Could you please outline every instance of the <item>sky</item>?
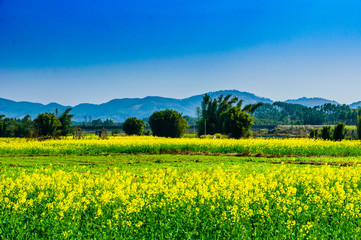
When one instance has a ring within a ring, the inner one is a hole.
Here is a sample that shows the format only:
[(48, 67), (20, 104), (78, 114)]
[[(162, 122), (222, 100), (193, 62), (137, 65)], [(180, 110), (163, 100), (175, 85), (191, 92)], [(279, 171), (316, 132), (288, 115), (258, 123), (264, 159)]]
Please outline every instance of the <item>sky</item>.
[(0, 97), (18, 101), (40, 102), (46, 104), (52, 102), (73, 106), (82, 103), (103, 103), (112, 99), (156, 96), (182, 98), (217, 90), (232, 89), (249, 92), (278, 101), (303, 97), (321, 97), (348, 104), (361, 100), (361, 1), (357, 0), (301, 0), (287, 1), (267, 0), (216, 0), (151, 0), (51, 0), (0, 0)]

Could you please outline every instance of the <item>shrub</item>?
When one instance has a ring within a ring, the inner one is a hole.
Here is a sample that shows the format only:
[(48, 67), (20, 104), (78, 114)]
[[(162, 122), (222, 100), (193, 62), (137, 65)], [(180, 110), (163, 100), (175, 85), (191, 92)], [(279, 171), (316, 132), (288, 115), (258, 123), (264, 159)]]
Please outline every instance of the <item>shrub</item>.
[(127, 135), (142, 135), (144, 131), (145, 123), (144, 121), (139, 119), (135, 117), (131, 117), (127, 119), (126, 119), (122, 126), (122, 127), (124, 131)]
[(98, 135), (100, 139), (108, 139), (108, 135), (107, 131), (105, 127), (103, 127), (101, 131), (98, 131)]
[(340, 140), (345, 139), (346, 133), (345, 124), (343, 123), (338, 123), (334, 130), (333, 135), (333, 140), (336, 141), (342, 141)]
[(310, 138), (312, 138), (317, 139), (318, 137), (318, 130), (316, 127), (315, 129), (311, 129), (310, 132)]
[(174, 110), (172, 110), (166, 109), (168, 110), (154, 112), (150, 117), (149, 119), (149, 123), (153, 133), (153, 135), (157, 136), (168, 137), (182, 137), (188, 128), (188, 122), (183, 118), (181, 114)]
[(327, 140), (331, 140), (331, 127), (329, 126), (324, 126), (321, 131), (321, 135), (322, 139)]
[(73, 130), (73, 139), (79, 139), (83, 138), (84, 132), (83, 134), (83, 130), (79, 127), (74, 127)]
[(111, 133), (112, 136), (115, 136), (120, 134), (120, 131), (118, 130), (112, 130)]
[(357, 130), (358, 139), (361, 139), (361, 116), (357, 116), (356, 124)]

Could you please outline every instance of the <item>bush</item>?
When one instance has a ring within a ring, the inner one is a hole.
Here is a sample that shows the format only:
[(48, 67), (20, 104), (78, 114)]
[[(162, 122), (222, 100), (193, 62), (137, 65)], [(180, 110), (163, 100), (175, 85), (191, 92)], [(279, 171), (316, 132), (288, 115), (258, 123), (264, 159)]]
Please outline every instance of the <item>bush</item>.
[(145, 126), (145, 122), (135, 117), (131, 117), (127, 119), (126, 119), (122, 126), (122, 127), (124, 131), (127, 135), (142, 135), (144, 131)]
[(324, 126), (321, 131), (321, 136), (323, 140), (331, 140), (331, 127), (329, 126)]
[(310, 132), (310, 138), (312, 138), (317, 139), (318, 137), (318, 130), (316, 127), (315, 129), (311, 129)]
[(76, 139), (82, 139), (84, 134), (82, 129), (79, 127), (74, 127), (73, 130), (73, 138)]
[(183, 118), (181, 114), (174, 110), (172, 110), (166, 109), (168, 110), (154, 112), (150, 117), (149, 119), (149, 123), (153, 133), (153, 135), (157, 136), (166, 137), (171, 137), (175, 138), (178, 137), (182, 137), (188, 128), (188, 122)]
[(111, 133), (112, 136), (115, 136), (120, 134), (120, 131), (118, 130), (112, 130)]
[(103, 127), (101, 131), (98, 131), (98, 135), (100, 139), (108, 139), (108, 135), (107, 131), (105, 127)]
[(361, 116), (357, 116), (356, 125), (357, 131), (358, 139), (361, 139)]
[(336, 141), (342, 141), (340, 140), (345, 139), (346, 133), (345, 124), (343, 123), (337, 123), (339, 124), (335, 127), (333, 135), (333, 140)]

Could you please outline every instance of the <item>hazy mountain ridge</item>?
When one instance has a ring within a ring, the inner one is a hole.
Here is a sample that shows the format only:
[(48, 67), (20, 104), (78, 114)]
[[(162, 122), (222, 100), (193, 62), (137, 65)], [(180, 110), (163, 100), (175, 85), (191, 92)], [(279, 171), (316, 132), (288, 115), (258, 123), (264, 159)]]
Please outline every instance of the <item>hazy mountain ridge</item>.
[(286, 103), (299, 104), (304, 106), (311, 107), (319, 106), (324, 104), (329, 103), (338, 105), (341, 104), (335, 101), (322, 98), (316, 98), (318, 97), (311, 98), (301, 97), (303, 98), (293, 99), (289, 99), (284, 102)]
[[(155, 96), (150, 96), (143, 98), (130, 98), (114, 99), (102, 104), (96, 104), (84, 103), (74, 106), (71, 113), (75, 115), (73, 120), (80, 122), (84, 121), (86, 116), (88, 122), (91, 119), (112, 119), (117, 122), (122, 122), (127, 118), (133, 116), (140, 118), (144, 118), (148, 117), (155, 111), (167, 109), (173, 109), (182, 113), (183, 115), (196, 116), (196, 108), (200, 106), (204, 93), (187, 98), (181, 99), (168, 98)], [(55, 103), (50, 103), (46, 105), (38, 103), (12, 101), (7, 99), (0, 98), (0, 114), (3, 114), (7, 117), (16, 118), (20, 118), (28, 114), (34, 119), (40, 112), (54, 112), (57, 107), (60, 113), (72, 106), (65, 106)], [(260, 102), (269, 103), (273, 103), (272, 99), (257, 96), (248, 92), (243, 92), (236, 90), (224, 90), (206, 93), (213, 98), (222, 95), (230, 94), (244, 100), (243, 105)], [(337, 102), (321, 98), (301, 98), (286, 100), (285, 102), (304, 105), (310, 107), (327, 103), (339, 104)], [(356, 105), (361, 105), (361, 101), (352, 104), (349, 106)]]
[(21, 118), (28, 114), (33, 118), (35, 118), (39, 113), (46, 112), (55, 112), (55, 109), (58, 108), (59, 112), (65, 111), (70, 106), (65, 106), (55, 103), (50, 103), (45, 105), (40, 103), (35, 103), (23, 101), (18, 102), (6, 99), (0, 98), (0, 115), (2, 114), (6, 116), (6, 117), (15, 118)]
[(351, 108), (355, 109), (359, 107), (361, 107), (361, 101), (357, 101), (359, 102), (355, 102), (351, 104), (350, 105)]

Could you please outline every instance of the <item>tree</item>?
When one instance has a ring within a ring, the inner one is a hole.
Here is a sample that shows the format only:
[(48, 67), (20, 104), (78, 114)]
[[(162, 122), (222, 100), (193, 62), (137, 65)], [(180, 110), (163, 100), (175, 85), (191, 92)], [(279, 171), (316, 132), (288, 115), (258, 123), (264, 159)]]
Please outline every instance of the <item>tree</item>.
[(15, 132), (15, 136), (18, 137), (31, 137), (33, 132), (33, 122), (29, 114), (28, 114), (22, 119), (17, 120), (18, 124), (18, 126)]
[(3, 119), (2, 118), (6, 116), (4, 115), (0, 115), (0, 137), (4, 137), (4, 135), (6, 127)]
[(331, 127), (329, 126), (323, 126), (322, 130), (321, 131), (321, 136), (323, 140), (331, 140)]
[(149, 123), (153, 133), (153, 135), (157, 136), (168, 137), (182, 137), (188, 128), (188, 122), (183, 118), (181, 114), (174, 110), (173, 110), (165, 109), (167, 110), (154, 112), (150, 117), (149, 119)]
[(131, 117), (127, 119), (126, 119), (123, 124), (122, 127), (124, 131), (127, 135), (142, 135), (144, 131), (145, 126), (145, 122), (135, 117)]
[(253, 124), (253, 117), (252, 117), (245, 111), (238, 107), (231, 107), (223, 113), (222, 114), (221, 116), (223, 124), (222, 128), (223, 132), (223, 133), (228, 135), (232, 138), (234, 138), (238, 139), (242, 137), (247, 137), (251, 135), (250, 129)]
[(1, 118), (5, 116), (3, 115), (1, 115), (0, 118), (0, 137), (15, 137), (15, 131), (16, 131), (18, 127), (18, 123), (13, 119), (7, 118), (3, 119)]
[(73, 130), (73, 139), (80, 139), (82, 138), (84, 133), (83, 132), (82, 128), (79, 127), (75, 127), (71, 130)]
[(64, 113), (60, 116), (59, 120), (61, 124), (60, 128), (59, 128), (61, 137), (62, 136), (65, 136), (71, 133), (72, 131), (71, 123), (71, 119), (74, 115), (68, 113), (73, 109), (71, 108), (67, 108)]
[(212, 99), (207, 93), (203, 97), (201, 104), (201, 109), (198, 108), (197, 110), (200, 116), (197, 122), (198, 135), (207, 134), (213, 134), (222, 132), (222, 124), (220, 120), (220, 115), (238, 101), (238, 97), (234, 97), (230, 94), (226, 95), (228, 96), (221, 95), (217, 98)]
[(93, 120), (90, 122), (90, 126), (97, 127), (103, 126), (103, 121), (100, 119), (95, 119), (97, 120)]
[(101, 131), (98, 131), (99, 138), (103, 139), (107, 139), (108, 133), (107, 135), (107, 131), (105, 127), (103, 127)]
[(33, 122), (30, 118), (30, 115), (26, 115), (25, 117), (21, 119), (4, 118), (2, 117), (6, 117), (4, 115), (0, 115), (0, 137), (29, 137), (32, 135), (33, 127)]
[(104, 126), (107, 127), (112, 127), (118, 125), (111, 119), (106, 119), (103, 123)]
[(38, 115), (38, 116), (34, 121), (35, 127), (38, 132), (39, 136), (45, 136), (54, 137), (59, 136), (60, 132), (59, 127), (60, 129), (61, 123), (60, 121), (54, 114), (50, 113), (42, 113)]
[[(247, 114), (249, 113), (253, 113), (258, 107), (263, 106), (263, 103), (251, 104), (246, 105), (242, 110), (243, 99), (239, 101), (237, 97), (232, 97), (231, 93), (226, 96), (221, 95), (217, 98), (212, 99), (209, 95), (205, 94), (202, 101), (201, 106), (201, 110), (199, 107), (197, 110), (199, 116), (198, 123), (198, 135), (207, 134), (224, 133), (224, 126), (223, 121), (226, 115), (222, 116), (225, 112), (234, 107), (239, 108), (236, 112), (242, 111)], [(235, 111), (233, 108), (233, 114)], [(236, 121), (234, 124), (237, 125)], [(240, 114), (243, 116), (245, 114)]]
[(318, 129), (316, 128), (312, 129), (310, 131), (310, 138), (317, 139), (318, 137)]
[(361, 116), (358, 115), (357, 118), (356, 125), (358, 138), (361, 139)]
[(336, 127), (334, 129), (333, 136), (333, 140), (336, 141), (340, 141), (345, 138), (346, 134), (345, 124), (343, 123), (338, 123)]

